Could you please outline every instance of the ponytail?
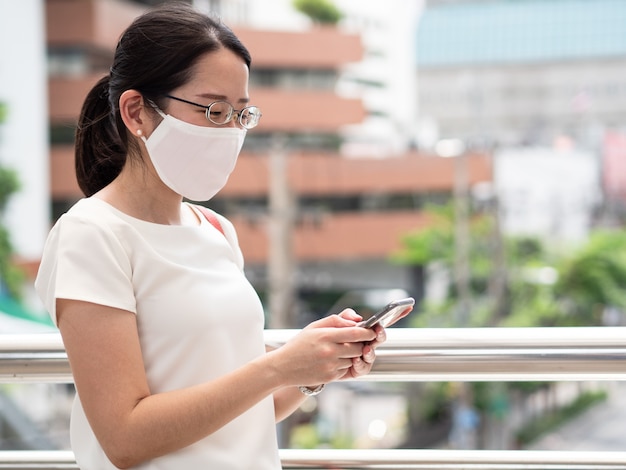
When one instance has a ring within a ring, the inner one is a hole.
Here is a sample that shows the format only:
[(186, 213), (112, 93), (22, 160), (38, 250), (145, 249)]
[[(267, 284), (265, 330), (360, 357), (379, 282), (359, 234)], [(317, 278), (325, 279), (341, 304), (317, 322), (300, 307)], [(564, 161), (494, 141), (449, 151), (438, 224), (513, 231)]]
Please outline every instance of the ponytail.
[(105, 76), (94, 86), (85, 99), (79, 118), (75, 139), (75, 167), (78, 184), (83, 193), (87, 196), (91, 196), (114, 180), (121, 171), (126, 159), (127, 149), (119, 134), (109, 100), (109, 76)]

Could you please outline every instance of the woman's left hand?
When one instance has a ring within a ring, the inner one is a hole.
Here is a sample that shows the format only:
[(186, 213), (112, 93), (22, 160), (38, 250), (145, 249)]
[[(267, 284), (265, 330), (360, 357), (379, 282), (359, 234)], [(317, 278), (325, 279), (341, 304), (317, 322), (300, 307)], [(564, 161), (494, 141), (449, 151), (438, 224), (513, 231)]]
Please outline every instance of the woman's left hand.
[[(375, 349), (386, 340), (386, 333), (384, 328), (379, 323), (372, 328), (376, 333), (376, 338), (373, 342), (363, 343), (362, 353), (361, 357), (355, 358), (352, 361), (352, 365), (342, 379), (354, 378), (368, 374), (371, 370), (376, 357)], [(352, 320), (359, 323), (363, 318), (351, 309), (345, 309), (338, 315), (341, 317), (348, 320)]]

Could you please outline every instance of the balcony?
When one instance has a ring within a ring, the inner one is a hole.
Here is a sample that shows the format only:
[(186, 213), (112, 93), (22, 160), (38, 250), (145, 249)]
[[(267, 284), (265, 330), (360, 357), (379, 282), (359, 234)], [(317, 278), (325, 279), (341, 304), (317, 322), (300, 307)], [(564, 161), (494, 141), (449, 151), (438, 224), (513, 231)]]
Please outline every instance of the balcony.
[[(292, 193), (300, 195), (340, 195), (364, 193), (439, 192), (451, 192), (454, 185), (454, 161), (415, 152), (398, 157), (379, 159), (359, 159), (343, 158), (335, 154), (321, 154), (294, 152), (287, 155), (287, 180)], [(219, 194), (224, 197), (255, 197), (268, 195), (269, 189), (269, 156), (242, 154), (226, 186)], [(478, 154), (468, 155), (468, 181), (470, 185), (480, 182), (491, 181), (492, 177), (491, 162), (489, 156)]]
[(146, 10), (137, 4), (112, 0), (103, 1), (89, 0), (56, 0), (54, 1), (46, 1), (46, 28), (48, 45), (55, 47), (81, 45), (104, 49), (112, 51), (122, 32), (135, 18)]
[(78, 121), (78, 117), (84, 100), (90, 90), (104, 74), (104, 73), (75, 77), (63, 77), (51, 78), (48, 83), (49, 109), (49, 118), (51, 123), (58, 123), (66, 125), (74, 125)]
[[(402, 211), (389, 213), (368, 213), (332, 214), (310, 217), (304, 217), (294, 230), (293, 237), (294, 257), (301, 262), (312, 261), (374, 259), (387, 258), (391, 252), (401, 248), (401, 236), (410, 231), (425, 227), (428, 221), (424, 215), (414, 211)], [(241, 216), (230, 218), (236, 227), (240, 245), (247, 263), (252, 264), (258, 263), (263, 264), (268, 260), (269, 240), (269, 222), (266, 218), (260, 223)]]
[(249, 50), (253, 58), (252, 67), (275, 68), (310, 69), (331, 69), (336, 70), (348, 63), (360, 61), (363, 56), (363, 48), (360, 37), (355, 34), (346, 34), (334, 27), (314, 27), (305, 33), (297, 32), (259, 30), (243, 28), (234, 28), (234, 32)]
[[(363, 194), (450, 192), (453, 185), (453, 160), (416, 155), (380, 160), (360, 160), (340, 158), (335, 155), (317, 155), (295, 154), (288, 158), (288, 180), (291, 191), (297, 196), (335, 196)], [(385, 258), (399, 248), (402, 234), (424, 227), (428, 222), (424, 214), (414, 210), (386, 211), (301, 214), (294, 230), (294, 254), (298, 261), (369, 259)], [(236, 168), (227, 185), (220, 194), (219, 198), (266, 198), (269, 193), (269, 156), (244, 154), (240, 158)], [(230, 218), (237, 228), (240, 245), (248, 263), (264, 263), (268, 258), (269, 221), (267, 215), (249, 214), (233, 214)], [(82, 196), (75, 179), (73, 146), (53, 146), (51, 153), (51, 190), (54, 200), (72, 200)], [(492, 179), (489, 159), (482, 155), (474, 155), (469, 158), (470, 182), (475, 183)]]
[(261, 132), (292, 132), (296, 133), (311, 132), (323, 132), (335, 134), (340, 127), (361, 122), (366, 118), (366, 112), (361, 100), (338, 97), (333, 91), (315, 90), (289, 90), (274, 88), (256, 88), (250, 90), (251, 100), (264, 112), (258, 128)]

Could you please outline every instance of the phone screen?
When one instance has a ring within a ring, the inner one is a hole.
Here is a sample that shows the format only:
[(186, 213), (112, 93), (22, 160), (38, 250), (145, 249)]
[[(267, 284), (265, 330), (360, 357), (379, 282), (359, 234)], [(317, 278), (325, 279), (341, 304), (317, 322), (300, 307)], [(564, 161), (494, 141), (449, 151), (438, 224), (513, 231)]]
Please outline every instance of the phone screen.
[(392, 326), (397, 321), (407, 315), (408, 315), (415, 303), (414, 299), (409, 297), (410, 298), (401, 299), (393, 301), (388, 304), (382, 309), (368, 319), (357, 324), (358, 327), (371, 328), (379, 323), (384, 327)]

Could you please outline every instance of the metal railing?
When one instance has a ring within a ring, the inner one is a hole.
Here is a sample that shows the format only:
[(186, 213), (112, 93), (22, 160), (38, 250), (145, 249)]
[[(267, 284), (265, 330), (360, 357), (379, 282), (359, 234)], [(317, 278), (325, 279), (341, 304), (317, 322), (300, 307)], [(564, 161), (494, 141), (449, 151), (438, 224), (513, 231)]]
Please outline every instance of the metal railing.
[[(626, 381), (626, 327), (591, 327), (586, 328), (533, 328), (419, 329), (389, 329), (387, 342), (378, 349), (376, 364), (370, 375), (358, 380), (367, 381), (596, 381)], [(307, 450), (281, 449), (280, 454), (284, 469), (311, 468), (357, 469), (620, 469), (626, 470), (626, 452), (525, 451), (370, 449), (366, 450), (324, 449)], [(0, 382), (73, 382), (60, 336), (56, 334), (35, 334), (31, 335), (0, 335)], [(0, 455), (0, 469), (29, 470), (52, 469), (61, 470), (78, 469), (70, 451), (2, 451)], [(266, 344), (279, 346), (295, 334), (297, 330), (265, 330)]]
[[(385, 449), (353, 450), (324, 449), (308, 450), (280, 449), (280, 457), (284, 469), (326, 469), (361, 470), (374, 469), (378, 470), (405, 469), (503, 469), (548, 470), (552, 469), (585, 470), (622, 470), (626, 468), (625, 452), (579, 452), (557, 451), (509, 451), (389, 450)], [(78, 470), (72, 451), (1, 451), (0, 456), (0, 470)]]

